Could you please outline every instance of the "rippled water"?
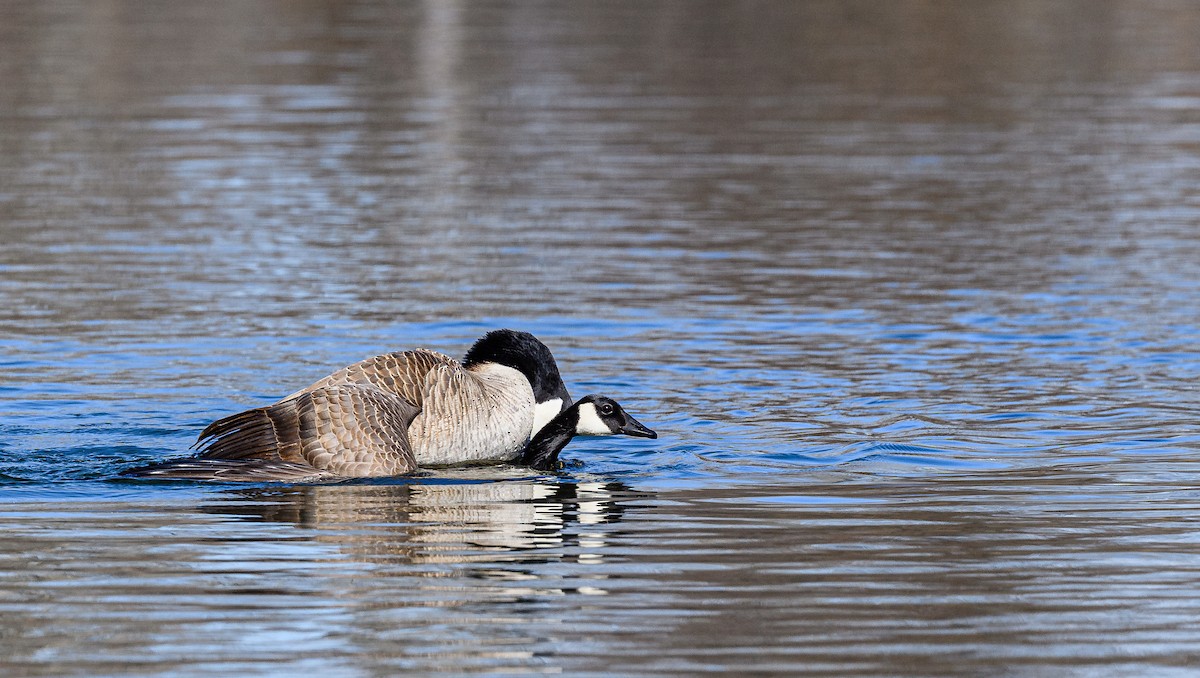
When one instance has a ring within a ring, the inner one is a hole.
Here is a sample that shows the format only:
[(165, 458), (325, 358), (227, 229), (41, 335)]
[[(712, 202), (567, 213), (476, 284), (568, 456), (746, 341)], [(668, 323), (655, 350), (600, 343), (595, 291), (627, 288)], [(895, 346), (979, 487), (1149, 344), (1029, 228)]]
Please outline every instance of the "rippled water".
[[(0, 29), (0, 632), (0, 669), (11, 675), (392, 675), (402, 670), (590, 675), (746, 672), (840, 675), (1192, 675), (1200, 669), (1200, 425), (1200, 193), (1200, 11), (1190, 2), (422, 2), (24, 2), (6, 2)], [(578, 439), (563, 453), (570, 466), (557, 477), (512, 468), (445, 470), (404, 479), (319, 486), (154, 483), (115, 479), (120, 469), (183, 453), (207, 421), (278, 397), (364, 356), (421, 345), (459, 355), (482, 331), (505, 325), (533, 331), (555, 350), (571, 393), (607, 392), (660, 434), (658, 441)]]

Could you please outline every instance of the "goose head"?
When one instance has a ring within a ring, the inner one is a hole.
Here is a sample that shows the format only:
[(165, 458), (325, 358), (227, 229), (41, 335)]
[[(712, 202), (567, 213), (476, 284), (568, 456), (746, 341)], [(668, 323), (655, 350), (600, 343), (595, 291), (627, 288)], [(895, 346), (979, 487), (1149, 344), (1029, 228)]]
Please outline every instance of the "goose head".
[(591, 394), (581, 399), (571, 408), (577, 410), (574, 425), (575, 434), (595, 436), (606, 435), (627, 435), (636, 437), (657, 438), (656, 432), (644, 426), (625, 411), (617, 401), (602, 395)]
[(657, 433), (642, 424), (630, 415), (614, 400), (605, 396), (592, 394), (584, 397), (555, 417), (535, 435), (527, 446), (521, 461), (536, 470), (554, 470), (559, 466), (558, 453), (577, 435), (624, 435), (657, 439)]
[(571, 406), (572, 401), (563, 381), (553, 355), (545, 345), (530, 333), (508, 329), (502, 329), (489, 332), (475, 342), (467, 352), (462, 362), (465, 367), (491, 362), (516, 369), (528, 379), (535, 398), (535, 418), (531, 434), (535, 435), (553, 418)]

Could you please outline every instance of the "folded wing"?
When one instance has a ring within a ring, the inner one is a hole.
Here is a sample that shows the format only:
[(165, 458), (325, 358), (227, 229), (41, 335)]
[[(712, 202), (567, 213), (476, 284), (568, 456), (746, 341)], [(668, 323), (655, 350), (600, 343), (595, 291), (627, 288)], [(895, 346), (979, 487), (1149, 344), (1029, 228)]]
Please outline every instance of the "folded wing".
[(271, 406), (252, 409), (214, 422), (203, 431), (197, 443), (198, 459), (248, 460), (308, 465), (318, 471), (344, 477), (389, 476), (412, 472), (416, 467), (406, 430), (420, 410), (408, 400), (369, 384), (343, 384), (317, 388)]

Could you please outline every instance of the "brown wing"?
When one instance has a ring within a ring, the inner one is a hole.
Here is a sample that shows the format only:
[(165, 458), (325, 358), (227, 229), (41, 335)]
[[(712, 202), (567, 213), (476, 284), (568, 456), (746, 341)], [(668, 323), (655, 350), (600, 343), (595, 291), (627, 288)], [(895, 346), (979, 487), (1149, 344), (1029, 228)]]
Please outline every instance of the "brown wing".
[(305, 388), (284, 398), (281, 402), (292, 399), (303, 393), (332, 386), (346, 384), (371, 384), (385, 391), (399, 396), (420, 408), (423, 404), (426, 376), (429, 371), (441, 365), (459, 366), (458, 362), (446, 355), (425, 349), (417, 349), (409, 351), (390, 353), (369, 358), (341, 369)]
[(249, 410), (214, 422), (202, 432), (197, 442), (199, 458), (212, 459), (282, 462), (308, 465), (318, 470), (346, 477), (387, 476), (408, 473), (416, 468), (407, 433), (408, 427), (420, 410), (407, 400), (369, 384), (344, 384), (317, 388), (271, 406)]

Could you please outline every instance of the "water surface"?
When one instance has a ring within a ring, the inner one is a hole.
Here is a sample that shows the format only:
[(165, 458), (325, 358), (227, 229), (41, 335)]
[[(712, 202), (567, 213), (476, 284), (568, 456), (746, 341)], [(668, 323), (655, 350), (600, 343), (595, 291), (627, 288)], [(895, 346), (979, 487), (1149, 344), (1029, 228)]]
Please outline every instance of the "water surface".
[[(835, 675), (1193, 675), (1200, 665), (1200, 554), (1198, 530), (1200, 224), (1200, 13), (1188, 2), (399, 2), (16, 2), (6, 3), (0, 36), (0, 531), (0, 666), (13, 675), (392, 675), (401, 671), (623, 675), (747, 672)], [(563, 453), (570, 465), (554, 477), (513, 468), (443, 470), (410, 478), (316, 486), (149, 483), (114, 478), (120, 469), (183, 453), (209, 420), (276, 399), (340, 366), (379, 352), (422, 346), (458, 355), (483, 331), (504, 325), (532, 331), (553, 348), (572, 394), (607, 392), (660, 434), (658, 441), (578, 439)]]

